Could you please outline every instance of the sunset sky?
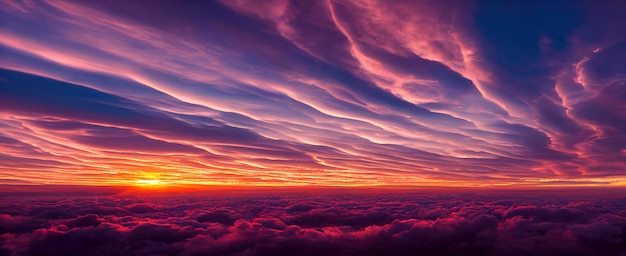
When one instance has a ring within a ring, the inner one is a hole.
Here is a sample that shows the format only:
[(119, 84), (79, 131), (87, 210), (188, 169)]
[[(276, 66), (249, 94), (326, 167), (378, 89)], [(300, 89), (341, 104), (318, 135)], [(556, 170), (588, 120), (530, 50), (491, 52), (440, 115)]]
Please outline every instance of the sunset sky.
[(351, 0), (289, 1), (161, 1), (74, 1), (20, 0), (0, 2), (0, 185), (168, 186), (173, 185), (266, 186), (561, 186), (570, 185), (626, 186), (626, 5), (623, 1), (371, 1)]
[(0, 255), (15, 256), (353, 256), (532, 256), (626, 256), (626, 0), (51, 0), (0, 0)]

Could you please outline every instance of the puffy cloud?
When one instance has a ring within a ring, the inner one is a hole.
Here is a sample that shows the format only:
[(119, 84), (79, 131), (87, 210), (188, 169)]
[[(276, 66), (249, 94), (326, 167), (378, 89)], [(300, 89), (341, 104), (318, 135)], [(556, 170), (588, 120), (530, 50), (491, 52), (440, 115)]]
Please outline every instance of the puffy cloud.
[[(574, 190), (562, 191), (553, 190), (546, 196), (547, 191), (501, 191), (496, 194), (469, 190), (465, 191), (420, 191), (385, 193), (370, 195), (359, 193), (329, 194), (303, 193), (299, 195), (284, 192), (258, 193), (252, 197), (246, 196), (195, 194), (171, 194), (167, 196), (130, 194), (113, 196), (79, 197), (23, 197), (16, 199), (5, 198), (8, 205), (0, 212), (1, 248), (10, 255), (291, 255), (401, 255), (412, 254), (435, 255), (553, 255), (557, 254), (580, 255), (619, 255), (626, 252), (626, 212), (622, 209), (626, 203), (618, 190), (588, 190), (583, 200)], [(98, 211), (104, 206), (130, 210), (123, 213)], [(41, 215), (41, 209), (54, 209), (68, 214)]]

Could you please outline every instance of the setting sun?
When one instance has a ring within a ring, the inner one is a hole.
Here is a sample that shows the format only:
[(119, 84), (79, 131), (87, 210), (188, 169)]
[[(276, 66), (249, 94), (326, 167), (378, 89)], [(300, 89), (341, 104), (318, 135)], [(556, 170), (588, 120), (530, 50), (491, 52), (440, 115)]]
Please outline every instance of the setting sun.
[(151, 186), (161, 185), (161, 181), (156, 179), (140, 179), (142, 180), (137, 180), (136, 183), (138, 185), (142, 185), (142, 186), (146, 185)]

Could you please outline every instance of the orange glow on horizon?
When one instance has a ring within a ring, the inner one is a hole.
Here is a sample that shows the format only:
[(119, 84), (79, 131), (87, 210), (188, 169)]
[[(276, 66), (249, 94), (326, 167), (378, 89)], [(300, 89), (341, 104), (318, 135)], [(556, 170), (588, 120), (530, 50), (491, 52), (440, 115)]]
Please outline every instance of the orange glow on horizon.
[(161, 181), (159, 180), (137, 180), (136, 183), (137, 185), (141, 185), (154, 186), (161, 185)]

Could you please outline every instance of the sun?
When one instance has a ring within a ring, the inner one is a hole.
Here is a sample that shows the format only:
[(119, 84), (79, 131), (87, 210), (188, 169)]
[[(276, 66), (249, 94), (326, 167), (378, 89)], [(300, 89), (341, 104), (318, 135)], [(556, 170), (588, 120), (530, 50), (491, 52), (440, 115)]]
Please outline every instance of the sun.
[(135, 184), (137, 186), (151, 186), (149, 187), (159, 186), (164, 184), (162, 180), (159, 179), (160, 173), (150, 172), (141, 172), (141, 176), (137, 177), (137, 181), (136, 179)]
[(154, 186), (161, 185), (161, 181), (157, 179), (139, 179), (141, 180), (137, 180), (136, 183), (137, 185), (146, 186)]

